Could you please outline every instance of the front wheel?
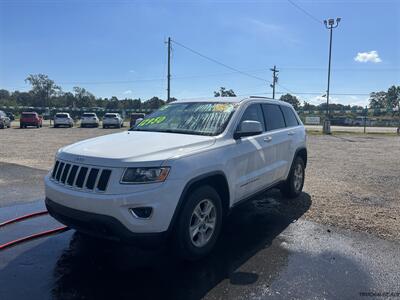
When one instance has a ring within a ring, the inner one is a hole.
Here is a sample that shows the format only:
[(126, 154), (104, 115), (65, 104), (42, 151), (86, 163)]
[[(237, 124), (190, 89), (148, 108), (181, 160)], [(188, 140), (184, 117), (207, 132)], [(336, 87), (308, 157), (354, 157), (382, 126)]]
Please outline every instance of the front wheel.
[(203, 186), (196, 189), (187, 197), (176, 224), (174, 239), (174, 245), (180, 257), (189, 260), (196, 260), (201, 258), (211, 252), (218, 238), (221, 229), (222, 221), (222, 206), (220, 197), (216, 190), (210, 186)]
[(281, 186), (281, 191), (283, 195), (289, 198), (295, 198), (301, 194), (303, 188), (305, 176), (305, 167), (303, 159), (301, 157), (297, 156), (295, 159), (287, 179)]

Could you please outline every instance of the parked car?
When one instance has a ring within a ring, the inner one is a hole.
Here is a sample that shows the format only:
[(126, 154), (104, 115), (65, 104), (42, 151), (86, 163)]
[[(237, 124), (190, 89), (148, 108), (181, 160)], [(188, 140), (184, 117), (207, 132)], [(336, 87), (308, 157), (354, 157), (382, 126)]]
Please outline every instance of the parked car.
[(42, 127), (42, 117), (37, 114), (39, 113), (33, 112), (22, 112), (20, 119), (20, 128), (25, 128), (29, 126), (33, 126), (38, 128)]
[(5, 112), (0, 110), (0, 129), (9, 128), (11, 127), (11, 121), (10, 119)]
[(96, 114), (97, 113), (83, 113), (81, 117), (81, 127), (98, 127), (99, 125), (99, 119)]
[(103, 128), (115, 127), (119, 128), (123, 127), (123, 120), (119, 113), (106, 113), (103, 118)]
[(130, 126), (131, 128), (136, 125), (136, 121), (139, 119), (144, 119), (145, 115), (144, 113), (132, 113), (130, 117)]
[(151, 114), (130, 130), (83, 141), (61, 148), (57, 153), (54, 167), (45, 178), (46, 205), (50, 214), (62, 223), (86, 234), (117, 240), (156, 245), (167, 240), (176, 249), (172, 252), (190, 260), (201, 258), (211, 251), (217, 241), (223, 223), (230, 210), (263, 191), (277, 186), (288, 199), (299, 196), (303, 187), (307, 162), (306, 131), (293, 107), (285, 102), (263, 98), (218, 97), (205, 100), (176, 101)]
[(74, 122), (72, 118), (69, 113), (57, 113), (54, 118), (54, 127), (56, 128), (62, 126), (73, 127)]
[(10, 121), (14, 121), (15, 119), (15, 117), (13, 113), (11, 112), (6, 112), (6, 114), (10, 119)]

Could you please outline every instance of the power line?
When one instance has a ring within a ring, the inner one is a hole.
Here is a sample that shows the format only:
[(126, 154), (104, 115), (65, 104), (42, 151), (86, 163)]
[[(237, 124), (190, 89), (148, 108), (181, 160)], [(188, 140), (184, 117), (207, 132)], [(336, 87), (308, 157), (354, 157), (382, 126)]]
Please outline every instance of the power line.
[(287, 0), (290, 4), (302, 12), (310, 18), (315, 21), (319, 23), (319, 24), (323, 24), (323, 22), (321, 20), (314, 16), (306, 10), (297, 4), (295, 3), (291, 0)]
[(264, 82), (268, 82), (266, 79), (256, 76), (240, 70), (236, 68), (232, 67), (213, 58), (207, 56), (199, 52), (180, 43), (174, 40), (171, 40), (173, 43), (203, 58), (222, 66), (226, 68), (234, 71), (241, 74)]

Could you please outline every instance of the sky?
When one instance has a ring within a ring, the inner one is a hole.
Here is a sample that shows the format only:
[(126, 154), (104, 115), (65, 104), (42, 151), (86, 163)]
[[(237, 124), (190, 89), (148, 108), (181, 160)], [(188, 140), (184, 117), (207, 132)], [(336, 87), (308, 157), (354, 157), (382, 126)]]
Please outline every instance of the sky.
[[(0, 89), (27, 91), (31, 87), (23, 80), (30, 74), (45, 73), (66, 91), (71, 91), (74, 86), (83, 87), (98, 97), (139, 98), (145, 100), (155, 96), (166, 99), (167, 46), (165, 42), (169, 36), (173, 39), (171, 65), (171, 96), (178, 98), (213, 97), (213, 92), (222, 86), (232, 89), (239, 95), (254, 95), (271, 96), (272, 67), (276, 65), (279, 70), (278, 94), (289, 92), (308, 102), (318, 104), (325, 100), (321, 96), (326, 92), (329, 42), (329, 32), (322, 23), (323, 19), (341, 17), (339, 25), (333, 32), (331, 87), (331, 100), (336, 103), (366, 106), (369, 92), (387, 90), (390, 85), (400, 85), (400, 0), (247, 0), (183, 1), (152, 0), (0, 0)], [(179, 45), (183, 45), (232, 68), (227, 68), (206, 59)]]

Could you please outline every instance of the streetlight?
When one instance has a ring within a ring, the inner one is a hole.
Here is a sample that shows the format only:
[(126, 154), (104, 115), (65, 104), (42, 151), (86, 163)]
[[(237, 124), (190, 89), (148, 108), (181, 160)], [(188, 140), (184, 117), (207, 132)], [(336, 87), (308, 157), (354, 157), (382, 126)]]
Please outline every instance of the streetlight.
[(339, 23), (341, 20), (341, 18), (336, 18), (336, 21), (333, 19), (324, 20), (325, 27), (330, 30), (330, 37), (329, 54), (328, 75), (328, 81), (327, 92), (326, 96), (327, 98), (326, 117), (323, 126), (323, 133), (326, 134), (331, 134), (330, 125), (329, 106), (329, 102), (330, 82), (330, 78), (331, 60), (332, 40), (332, 33), (334, 28), (338, 27)]

